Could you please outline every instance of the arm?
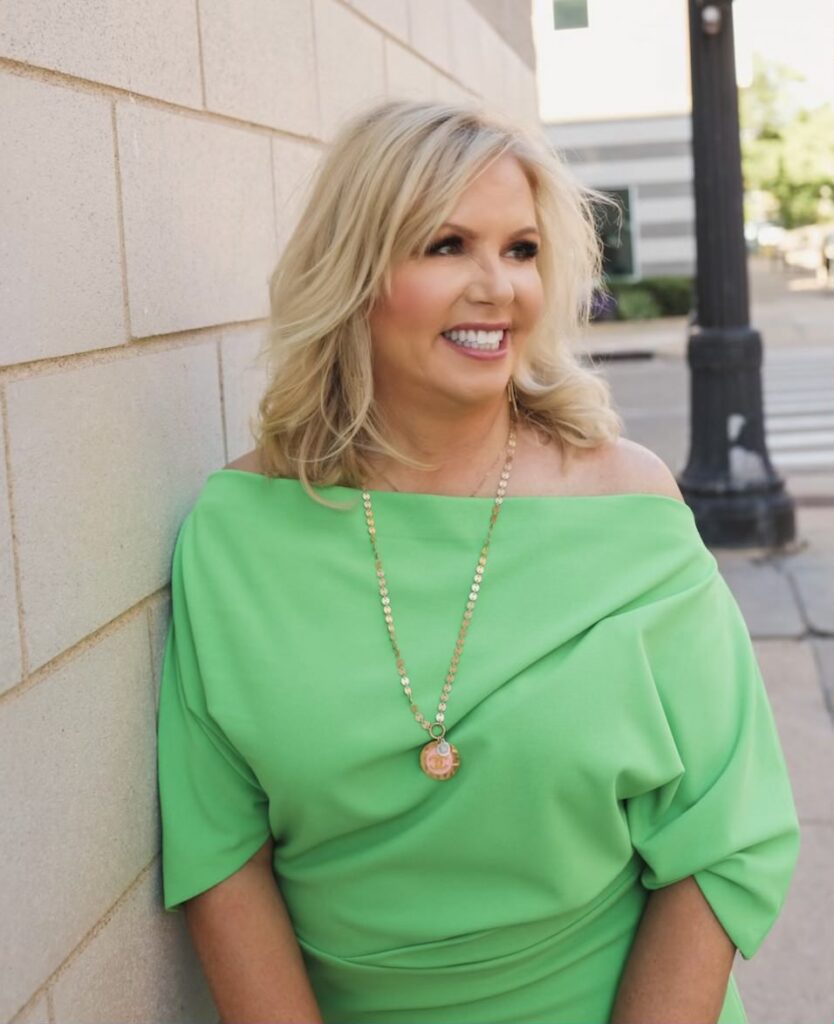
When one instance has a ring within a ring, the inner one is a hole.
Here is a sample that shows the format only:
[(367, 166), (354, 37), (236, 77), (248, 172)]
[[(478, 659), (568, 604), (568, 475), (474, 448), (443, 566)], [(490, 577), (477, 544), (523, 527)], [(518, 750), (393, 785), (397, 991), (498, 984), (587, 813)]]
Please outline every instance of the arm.
[(285, 905), (273, 875), (271, 861), (273, 842), (271, 838), (243, 867), (218, 884), (186, 902), (184, 906), (188, 928), (223, 1024), (321, 1024), (322, 1020)]
[(694, 878), (690, 876), (680, 881), (650, 892), (619, 986), (610, 1024), (715, 1024), (721, 1012), (736, 949), (716, 917)]

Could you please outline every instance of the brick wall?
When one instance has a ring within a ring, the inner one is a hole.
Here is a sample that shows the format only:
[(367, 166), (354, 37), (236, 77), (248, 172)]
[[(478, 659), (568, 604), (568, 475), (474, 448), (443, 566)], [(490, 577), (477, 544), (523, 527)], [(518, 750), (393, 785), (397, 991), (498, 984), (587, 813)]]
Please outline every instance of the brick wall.
[(155, 770), (155, 723), (160, 661), (169, 615), (169, 562), (177, 528), (208, 474), (253, 446), (246, 425), (264, 381), (252, 363), (268, 316), (267, 278), (298, 214), (299, 192), (339, 122), (356, 108), (384, 96), (455, 98), (475, 93), (522, 120), (537, 121), (529, 1), (446, 0), (4, 0), (0, 8), (0, 541), (0, 854), (0, 1019), (18, 1024), (216, 1020), (182, 917), (162, 911)]

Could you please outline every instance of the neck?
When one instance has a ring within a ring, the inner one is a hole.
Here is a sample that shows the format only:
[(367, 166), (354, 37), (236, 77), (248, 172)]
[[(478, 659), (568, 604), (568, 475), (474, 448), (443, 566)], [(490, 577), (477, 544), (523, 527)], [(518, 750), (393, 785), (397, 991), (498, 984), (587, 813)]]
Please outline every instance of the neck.
[(435, 469), (422, 469), (409, 466), (387, 456), (374, 456), (372, 475), (368, 485), (372, 489), (390, 489), (393, 484), (400, 491), (469, 495), (488, 472), (484, 486), (496, 478), (503, 466), (511, 412), (505, 391), (496, 400), (479, 407), (441, 411), (418, 408), (406, 410), (405, 406), (398, 404), (395, 409), (381, 402), (389, 439), (397, 448), (413, 458), (433, 465)]

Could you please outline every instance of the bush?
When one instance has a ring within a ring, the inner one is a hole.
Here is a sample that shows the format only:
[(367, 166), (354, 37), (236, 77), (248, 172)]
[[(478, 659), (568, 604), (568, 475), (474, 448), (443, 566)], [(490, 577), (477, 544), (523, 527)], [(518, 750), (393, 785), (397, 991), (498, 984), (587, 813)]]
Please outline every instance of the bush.
[(661, 315), (670, 316), (687, 315), (693, 306), (694, 292), (694, 279), (687, 276), (665, 276), (659, 277), (646, 278), (639, 282), (640, 286), (645, 288), (652, 294), (661, 310)]
[[(617, 319), (624, 320), (688, 315), (694, 303), (694, 281), (691, 276), (671, 276), (652, 277), (632, 282), (612, 280), (606, 281), (606, 287), (613, 298)], [(608, 319), (603, 315), (599, 315), (594, 319)]]
[(646, 289), (639, 287), (635, 287), (621, 291), (618, 297), (617, 311), (620, 319), (624, 320), (657, 318), (662, 315), (659, 305), (652, 294)]

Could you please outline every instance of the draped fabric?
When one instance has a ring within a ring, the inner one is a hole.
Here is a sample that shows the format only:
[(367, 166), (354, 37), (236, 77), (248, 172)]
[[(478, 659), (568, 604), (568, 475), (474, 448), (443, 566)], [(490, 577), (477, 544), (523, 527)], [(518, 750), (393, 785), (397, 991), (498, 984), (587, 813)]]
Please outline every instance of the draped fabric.
[[(162, 667), (158, 727), (164, 906), (169, 911), (237, 871), (272, 834), (275, 841), (273, 868), (326, 1023), (423, 1024), (605, 1023), (649, 892), (692, 875), (729, 938), (747, 960), (755, 954), (782, 909), (797, 858), (800, 834), (789, 777), (764, 684), (742, 614), (684, 503), (658, 494), (505, 497), (446, 715), (448, 739), (460, 749), (460, 770), (448, 781), (432, 781), (419, 768), (419, 750), (429, 738), (407, 707), (386, 626), (359, 490), (335, 486), (320, 489), (326, 498), (351, 504), (346, 512), (313, 503), (298, 481), (224, 469), (211, 473), (180, 528), (171, 563), (172, 614)], [(371, 491), (397, 637), (418, 708), (433, 721), (492, 509), (492, 499)], [(720, 1023), (747, 1021), (731, 974)]]

